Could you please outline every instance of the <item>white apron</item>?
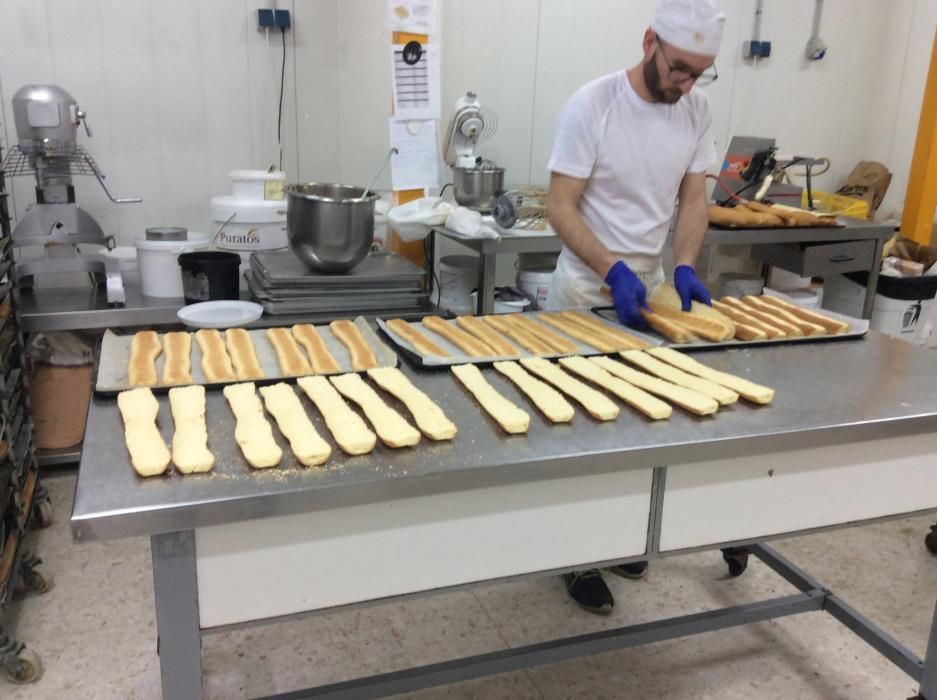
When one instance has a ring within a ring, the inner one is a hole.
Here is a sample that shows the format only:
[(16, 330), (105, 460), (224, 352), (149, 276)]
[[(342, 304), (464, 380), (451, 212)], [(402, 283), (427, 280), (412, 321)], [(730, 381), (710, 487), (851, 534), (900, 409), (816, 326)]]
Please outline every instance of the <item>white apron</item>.
[[(583, 262), (570, 260), (566, 255), (561, 254), (552, 280), (548, 298), (548, 306), (550, 310), (561, 310), (578, 307), (610, 306), (612, 302), (601, 293), (601, 288), (608, 285)], [(616, 257), (624, 262), (638, 277), (647, 289), (647, 299), (659, 285), (664, 282), (664, 274), (660, 257), (614, 253)]]

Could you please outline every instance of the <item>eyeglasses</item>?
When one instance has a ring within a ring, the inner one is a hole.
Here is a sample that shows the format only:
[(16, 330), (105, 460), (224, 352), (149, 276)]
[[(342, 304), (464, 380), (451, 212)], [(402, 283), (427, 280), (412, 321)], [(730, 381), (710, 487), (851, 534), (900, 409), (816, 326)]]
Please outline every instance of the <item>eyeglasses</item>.
[(718, 79), (718, 73), (716, 69), (715, 62), (708, 71), (699, 72), (695, 72), (684, 69), (678, 69), (673, 66), (663, 50), (664, 42), (658, 37), (658, 45), (662, 56), (668, 68), (668, 78), (675, 83), (679, 84), (688, 82), (692, 82), (699, 86), (703, 86), (711, 84)]

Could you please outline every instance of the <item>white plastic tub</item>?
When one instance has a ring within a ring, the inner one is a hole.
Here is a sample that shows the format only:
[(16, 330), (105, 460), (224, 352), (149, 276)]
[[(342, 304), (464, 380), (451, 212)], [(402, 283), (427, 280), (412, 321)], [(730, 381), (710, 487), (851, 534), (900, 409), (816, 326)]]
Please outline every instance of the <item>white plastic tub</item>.
[(451, 255), (440, 258), (439, 265), (439, 306), (454, 313), (470, 313), (472, 309), (471, 300), (471, 292), (477, 285), (479, 261), (477, 257), (466, 255)]
[(285, 181), (285, 173), (281, 171), (270, 172), (263, 170), (236, 170), (228, 173), (232, 183), (232, 197), (236, 199), (253, 200), (283, 200), (283, 185)]
[(231, 196), (219, 196), (211, 198), (210, 213), (215, 231), (221, 230), (214, 241), (219, 249), (238, 251), (271, 250), (285, 248), (288, 244), (286, 225), (286, 202), (281, 200), (241, 199)]
[(551, 269), (522, 269), (518, 271), (516, 278), (517, 287), (534, 300), (533, 309), (546, 309), (548, 304), (549, 292), (554, 271)]
[(178, 256), (183, 253), (205, 250), (210, 246), (209, 236), (189, 231), (187, 241), (149, 241), (141, 238), (135, 241), (135, 245), (143, 295), (162, 298), (183, 298), (183, 290), (181, 270), (178, 263)]

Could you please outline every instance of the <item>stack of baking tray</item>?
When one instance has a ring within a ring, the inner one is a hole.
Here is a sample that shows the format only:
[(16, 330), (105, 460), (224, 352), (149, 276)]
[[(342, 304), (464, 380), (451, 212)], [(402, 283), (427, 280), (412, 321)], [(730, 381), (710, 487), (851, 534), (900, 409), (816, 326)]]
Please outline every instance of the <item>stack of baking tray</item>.
[(289, 251), (253, 252), (250, 262), (251, 268), (246, 274), (250, 292), (270, 315), (340, 312), (346, 314), (384, 312), (390, 310), (415, 310), (425, 305), (428, 295), (424, 284), (425, 270), (399, 255), (392, 253), (377, 253), (369, 255), (356, 267), (346, 273), (325, 274), (312, 271)]

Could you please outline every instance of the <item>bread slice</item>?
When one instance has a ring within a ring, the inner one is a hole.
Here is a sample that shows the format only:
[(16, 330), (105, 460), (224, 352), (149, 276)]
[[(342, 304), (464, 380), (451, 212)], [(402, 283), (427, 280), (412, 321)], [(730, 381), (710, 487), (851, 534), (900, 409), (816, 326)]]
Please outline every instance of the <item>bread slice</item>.
[(597, 330), (618, 340), (629, 349), (642, 349), (650, 346), (650, 343), (620, 328), (614, 327), (597, 318), (592, 314), (577, 310), (568, 310), (560, 313), (560, 316), (584, 326)]
[(499, 356), (511, 356), (520, 354), (520, 349), (492, 327), (484, 322), (480, 317), (464, 315), (456, 317), (456, 322), (461, 328), (487, 345)]
[(475, 365), (469, 364), (452, 366), (451, 370), (456, 379), (470, 392), (481, 406), (501, 427), (506, 432), (512, 434), (519, 434), (527, 432), (530, 420), (530, 415), (503, 396), (487, 382), (482, 373)]
[(775, 393), (773, 389), (759, 385), (740, 377), (713, 369), (684, 354), (669, 348), (654, 348), (646, 351), (651, 355), (680, 369), (731, 389), (747, 400), (759, 404), (768, 404), (773, 400)]
[(503, 315), (493, 315), (481, 317), (483, 321), (504, 334), (516, 342), (522, 347), (529, 352), (536, 355), (548, 355), (554, 353), (553, 349), (544, 341), (523, 328), (509, 322), (507, 318), (513, 314), (505, 314)]
[(669, 340), (674, 343), (682, 344), (699, 340), (690, 330), (678, 322), (648, 310), (644, 309), (641, 312), (643, 317), (651, 328)]
[(619, 415), (620, 408), (605, 395), (567, 374), (558, 366), (543, 358), (528, 358), (519, 361), (524, 368), (548, 382), (583, 406), (590, 415), (601, 421), (608, 421), (613, 420)]
[(411, 344), (417, 353), (426, 356), (449, 357), (450, 353), (445, 350), (435, 343), (405, 320), (397, 318), (389, 320), (385, 323), (389, 329)]
[(669, 418), (673, 412), (670, 405), (620, 378), (613, 375), (589, 360), (581, 356), (570, 356), (559, 359), (560, 363), (564, 368), (597, 385), (612, 393), (624, 402), (640, 411), (653, 420), (660, 420)]
[(738, 402), (739, 394), (723, 386), (697, 376), (687, 373), (668, 364), (642, 351), (633, 351), (621, 352), (622, 357), (630, 363), (651, 374), (677, 385), (682, 386), (714, 399), (722, 406), (729, 405)]
[(266, 378), (265, 374), (259, 363), (251, 336), (244, 328), (233, 328), (225, 331), (226, 346), (237, 376), (238, 380), (252, 380)]
[(294, 338), (304, 348), (313, 371), (317, 374), (333, 374), (341, 372), (341, 368), (334, 356), (329, 352), (321, 336), (312, 324), (299, 324), (292, 326), (291, 331)]
[(482, 341), (458, 327), (449, 323), (438, 316), (428, 316), (421, 319), (424, 327), (442, 337), (457, 347), (470, 357), (491, 357), (499, 355), (495, 350)]
[(134, 386), (155, 386), (158, 382), (158, 376), (156, 368), (156, 360), (162, 352), (162, 344), (157, 333), (151, 330), (136, 332), (131, 341), (130, 357), (128, 367), (129, 385)]
[(163, 344), (164, 362), (161, 383), (165, 386), (192, 384), (193, 380), (191, 373), (191, 354), (192, 338), (191, 333), (184, 332), (169, 332), (163, 335)]
[(686, 388), (633, 369), (620, 362), (615, 361), (605, 357), (593, 357), (588, 359), (608, 372), (648, 392), (661, 397), (697, 415), (708, 415), (716, 412), (720, 406), (716, 400)]
[(308, 376), (298, 378), (297, 383), (307, 396), (315, 405), (323, 417), (328, 428), (339, 447), (348, 455), (358, 455), (370, 453), (376, 445), (377, 437), (369, 428), (361, 416), (349, 407), (340, 394), (324, 376)]
[(506, 314), (508, 322), (528, 332), (548, 345), (555, 353), (579, 353), (581, 348), (567, 338), (557, 333), (549, 327), (525, 314), (517, 313), (515, 314)]
[(548, 384), (531, 375), (515, 361), (501, 361), (492, 363), (495, 370), (507, 377), (524, 393), (552, 423), (563, 423), (571, 421), (575, 414), (575, 410), (562, 394)]
[(312, 374), (313, 370), (289, 329), (284, 327), (268, 328), (265, 334), (268, 340), (274, 348), (282, 375), (286, 377), (301, 376)]
[(457, 432), (457, 427), (445, 414), (441, 408), (428, 396), (414, 385), (401, 370), (395, 367), (384, 367), (367, 370), (368, 377), (380, 387), (402, 402), (410, 412), (419, 429), (430, 439), (437, 441), (453, 439)]
[(126, 444), (134, 470), (142, 477), (156, 476), (164, 473), (168, 467), (171, 457), (169, 449), (161, 436), (156, 424), (156, 420), (159, 410), (159, 403), (149, 388), (139, 388), (119, 393), (117, 399), (118, 407), (124, 424)]
[(201, 329), (194, 335), (201, 352), (201, 369), (206, 380), (210, 383), (236, 381), (236, 376), (224, 340), (220, 332), (215, 329)]
[(767, 323), (743, 310), (743, 309), (732, 304), (717, 300), (713, 300), (713, 307), (733, 319), (736, 323), (738, 337), (738, 329), (740, 326), (757, 329), (769, 339), (782, 338), (787, 337), (787, 333), (776, 326)]
[(346, 319), (331, 322), (329, 327), (333, 334), (348, 350), (351, 360), (353, 371), (362, 371), (378, 366), (378, 362), (375, 354), (354, 322)]
[(394, 448), (417, 445), (422, 435), (394, 409), (387, 405), (373, 389), (355, 372), (330, 377), (331, 383), (343, 396), (359, 406), (373, 426), (377, 434), (385, 445)]
[(652, 295), (649, 304), (651, 310), (668, 319), (676, 321), (696, 335), (714, 342), (722, 342), (735, 337), (734, 321), (709, 306), (693, 300), (690, 312), (682, 312), (682, 303), (676, 290), (671, 284), (660, 284)]

